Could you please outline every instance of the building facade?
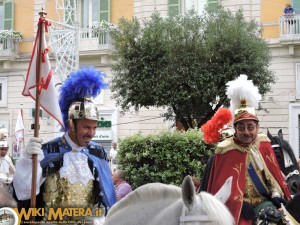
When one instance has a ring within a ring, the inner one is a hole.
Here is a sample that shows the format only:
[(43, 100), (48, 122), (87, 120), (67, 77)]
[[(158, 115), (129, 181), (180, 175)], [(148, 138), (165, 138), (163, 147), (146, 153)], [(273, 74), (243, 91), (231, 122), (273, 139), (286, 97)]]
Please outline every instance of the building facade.
[[(299, 157), (300, 135), (299, 131), (300, 97), (300, 3), (294, 0), (290, 1), (282, 0), (274, 1), (262, 0), (123, 0), (76, 0), (72, 2), (77, 6), (77, 15), (70, 12), (71, 18), (76, 17), (79, 23), (78, 32), (79, 66), (88, 65), (93, 65), (107, 74), (109, 80), (112, 75), (110, 68), (112, 63), (111, 54), (113, 46), (109, 40), (109, 34), (95, 34), (92, 29), (94, 21), (105, 20), (116, 25), (121, 17), (131, 19), (134, 15), (139, 19), (148, 18), (156, 9), (163, 16), (179, 14), (183, 14), (189, 9), (194, 8), (201, 14), (206, 6), (213, 8), (218, 2), (233, 12), (241, 8), (246, 18), (255, 20), (262, 25), (263, 32), (262, 36), (269, 44), (271, 55), (270, 69), (275, 73), (277, 80), (272, 87), (272, 92), (267, 94), (262, 101), (262, 107), (267, 110), (259, 112), (261, 131), (266, 132), (267, 127), (273, 135), (277, 134), (278, 130), (282, 128), (285, 139), (289, 140), (297, 157)], [(65, 2), (56, 0), (0, 0), (0, 30), (7, 30), (11, 29), (22, 34), (22, 42), (18, 42), (10, 37), (0, 40), (0, 127), (7, 127), (9, 131), (9, 136), (13, 142), (14, 129), (19, 108), (22, 107), (24, 111), (25, 133), (25, 140), (34, 135), (30, 125), (33, 123), (34, 103), (29, 97), (22, 97), (22, 92), (32, 49), (39, 16), (38, 12), (43, 8), (47, 11), (47, 19), (63, 22), (66, 18), (58, 3)], [(153, 108), (148, 110), (143, 109), (139, 112), (131, 111), (122, 115), (120, 109), (117, 108), (109, 90), (105, 90), (97, 100), (101, 113), (101, 117), (95, 140), (103, 145), (108, 149), (112, 141), (140, 132), (146, 134), (169, 128), (160, 115), (164, 111)], [(46, 142), (59, 134), (53, 120), (43, 111), (40, 120), (40, 135)], [(283, 10), (286, 3), (291, 3), (295, 9), (296, 15), (292, 18), (283, 17)], [(57, 58), (51, 56), (51, 64), (54, 71), (57, 66)], [(61, 79), (56, 75), (55, 79)]]
[[(114, 24), (122, 17), (129, 19), (133, 18), (133, 12), (134, 4), (132, 0), (123, 0), (121, 5), (119, 0), (81, 0), (69, 1), (70, 7), (77, 7), (77, 13), (71, 12), (68, 20), (64, 13), (67, 9), (66, 5), (68, 1), (54, 0), (0, 0), (0, 120), (0, 128), (7, 128), (8, 132), (8, 139), (12, 151), (15, 143), (14, 132), (19, 109), (22, 108), (24, 120), (25, 134), (24, 138), (26, 143), (34, 134), (32, 127), (34, 120), (35, 102), (29, 97), (22, 96), (22, 91), (24, 87), (26, 77), (35, 38), (39, 16), (39, 12), (43, 9), (47, 13), (46, 18), (52, 23), (47, 36), (48, 44), (51, 52), (56, 46), (54, 41), (51, 47), (51, 26), (53, 27), (52, 33), (69, 28), (70, 21), (64, 21), (73, 19), (77, 16), (77, 21), (80, 25), (78, 29), (79, 36), (77, 45), (78, 51), (78, 67), (91, 65), (107, 74), (107, 81), (109, 82), (112, 75), (110, 70), (110, 66), (112, 62), (111, 55), (113, 49), (108, 31), (97, 35), (91, 28), (94, 23), (104, 20)], [(138, 112), (133, 111), (127, 112), (123, 115), (111, 98), (111, 94), (109, 90), (105, 90), (95, 101), (100, 109), (101, 119), (100, 117), (97, 130), (94, 140), (104, 146), (106, 150), (110, 150), (112, 141), (117, 141), (125, 136), (132, 135), (138, 132), (149, 133), (164, 129), (167, 127), (160, 115), (160, 111), (156, 109), (142, 110)], [(40, 126), (39, 135), (45, 142), (57, 136), (62, 135), (56, 123), (46, 112), (40, 109)], [(54, 54), (50, 54), (50, 58), (52, 70), (56, 71), (58, 59), (67, 66), (70, 61), (65, 61)], [(58, 39), (63, 50), (68, 45), (72, 45), (72, 35), (64, 39)], [(59, 84), (64, 77), (58, 75), (60, 71), (54, 74), (54, 78), (59, 89)], [(18, 33), (22, 38), (21, 42), (17, 41)], [(64, 42), (69, 42), (64, 47)], [(8, 33), (9, 30), (13, 30), (13, 32)]]
[[(259, 115), (261, 131), (266, 132), (268, 128), (273, 135), (277, 135), (278, 130), (282, 129), (285, 139), (289, 141), (294, 151), (297, 158), (299, 158), (300, 135), (299, 131), (300, 117), (300, 57), (299, 53), (300, 47), (300, 5), (299, 1), (289, 1), (281, 0), (277, 1), (261, 0), (222, 0), (216, 1), (206, 0), (145, 0), (143, 1), (135, 0), (134, 14), (139, 18), (149, 17), (154, 9), (160, 11), (162, 15), (166, 16), (170, 13), (177, 14), (179, 13), (184, 14), (186, 10), (190, 9), (193, 7), (201, 14), (205, 6), (213, 8), (217, 1), (226, 8), (233, 12), (242, 9), (246, 19), (254, 20), (260, 24), (263, 30), (262, 37), (266, 40), (269, 45), (271, 55), (270, 68), (275, 74), (276, 78), (276, 82), (272, 87), (272, 91), (265, 96), (261, 102), (262, 106), (267, 111), (260, 111)], [(295, 10), (295, 16), (290, 18), (283, 15), (284, 6), (290, 2)]]

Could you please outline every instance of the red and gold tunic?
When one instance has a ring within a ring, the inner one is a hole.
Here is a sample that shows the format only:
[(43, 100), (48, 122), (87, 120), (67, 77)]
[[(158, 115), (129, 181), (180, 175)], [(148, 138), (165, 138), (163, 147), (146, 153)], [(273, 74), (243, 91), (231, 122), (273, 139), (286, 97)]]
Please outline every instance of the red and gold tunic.
[(291, 196), (290, 192), (281, 172), (276, 158), (268, 138), (265, 134), (259, 134), (254, 142), (247, 146), (243, 146), (239, 145), (237, 140), (233, 137), (229, 138), (218, 144), (215, 155), (209, 179), (207, 191), (210, 193), (215, 194), (222, 186), (228, 177), (233, 176), (232, 185), (232, 192), (229, 199), (227, 200), (226, 204), (235, 219), (236, 224), (242, 225), (247, 224), (251, 225), (251, 221), (247, 221), (240, 219), (241, 209), (243, 201), (247, 201), (254, 205), (255, 205), (265, 200), (256, 189), (251, 179), (248, 174), (247, 169), (250, 163), (251, 162), (264, 186), (268, 189), (270, 193), (274, 192), (278, 193), (287, 200), (290, 200)]

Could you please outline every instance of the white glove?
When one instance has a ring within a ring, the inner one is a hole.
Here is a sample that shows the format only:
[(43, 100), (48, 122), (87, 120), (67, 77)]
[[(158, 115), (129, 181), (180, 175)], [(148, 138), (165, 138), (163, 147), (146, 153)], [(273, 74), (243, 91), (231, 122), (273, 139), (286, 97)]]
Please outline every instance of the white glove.
[(5, 174), (1, 173), (0, 174), (0, 183), (5, 183), (7, 180), (7, 176)]
[(38, 156), (39, 161), (43, 159), (44, 155), (43, 156), (42, 143), (42, 139), (37, 137), (32, 137), (34, 138), (31, 138), (25, 149), (25, 156), (31, 159), (33, 154), (37, 154)]

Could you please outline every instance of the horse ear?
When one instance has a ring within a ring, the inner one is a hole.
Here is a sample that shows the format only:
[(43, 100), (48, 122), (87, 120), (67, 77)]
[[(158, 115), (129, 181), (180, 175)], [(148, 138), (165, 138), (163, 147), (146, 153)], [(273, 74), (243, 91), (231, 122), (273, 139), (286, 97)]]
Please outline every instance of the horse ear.
[(282, 141), (283, 139), (283, 135), (282, 130), (281, 128), (278, 132), (278, 136)]
[(269, 131), (267, 127), (267, 135), (270, 140), (274, 139), (273, 138), (273, 137)]
[(232, 185), (232, 181), (233, 177), (231, 176), (228, 178), (227, 179), (223, 185), (215, 195), (215, 197), (219, 200), (224, 204), (225, 204), (231, 194)]
[(186, 207), (190, 210), (193, 208), (195, 201), (196, 195), (194, 185), (191, 176), (189, 176), (189, 175), (185, 177), (182, 184), (182, 195), (183, 201)]

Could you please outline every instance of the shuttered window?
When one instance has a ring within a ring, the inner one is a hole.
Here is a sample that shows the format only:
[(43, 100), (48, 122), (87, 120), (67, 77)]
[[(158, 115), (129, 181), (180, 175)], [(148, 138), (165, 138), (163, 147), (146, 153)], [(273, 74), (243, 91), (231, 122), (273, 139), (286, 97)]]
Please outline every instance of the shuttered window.
[[(292, 1), (291, 2), (293, 9), (294, 7), (295, 14), (296, 14), (300, 15), (300, 1), (298, 0), (294, 0)], [(284, 9), (284, 6), (283, 7)]]
[(0, 107), (6, 107), (7, 105), (7, 77), (1, 77), (0, 80)]
[(0, 101), (3, 99), (2, 94), (2, 83), (0, 83)]
[(3, 5), (2, 7), (3, 13), (2, 11), (3, 16), (3, 20), (2, 29), (7, 30), (9, 30), (14, 29), (13, 25), (14, 9), (14, 4), (13, 0), (4, 0), (3, 2), (2, 0)]
[(3, 14), (3, 10), (4, 12), (3, 7), (3, 2), (4, 1), (0, 0), (0, 21), (1, 19), (0, 24), (0, 30), (3, 30), (3, 24), (4, 26), (3, 21), (4, 15)]
[(168, 15), (170, 16), (174, 16), (179, 14), (180, 12), (180, 0), (168, 0)]
[(212, 11), (216, 11), (217, 3), (218, 5), (218, 0), (207, 0), (207, 4), (208, 10), (214, 12)]
[(100, 21), (104, 20), (110, 22), (110, 0), (100, 0)]

